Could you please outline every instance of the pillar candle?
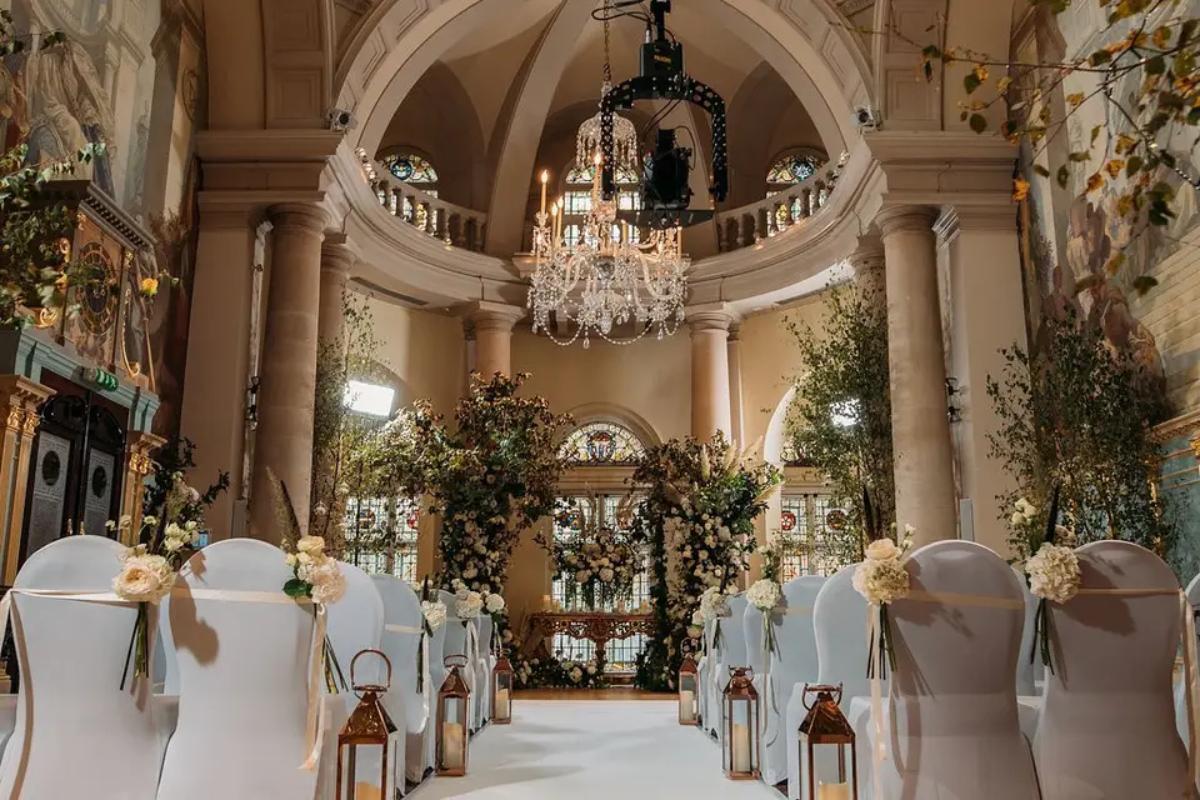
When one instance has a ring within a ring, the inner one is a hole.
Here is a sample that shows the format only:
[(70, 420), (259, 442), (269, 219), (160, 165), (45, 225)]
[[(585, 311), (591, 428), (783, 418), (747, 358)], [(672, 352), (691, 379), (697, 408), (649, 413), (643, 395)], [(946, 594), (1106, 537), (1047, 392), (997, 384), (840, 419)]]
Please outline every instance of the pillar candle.
[(495, 717), (502, 719), (510, 718), (510, 691), (506, 688), (497, 689), (496, 696), (496, 702)]
[(449, 769), (462, 769), (464, 765), (464, 727), (461, 723), (449, 722), (443, 722), (442, 728), (443, 744), (443, 767)]
[(850, 787), (848, 783), (829, 784), (823, 783), (818, 785), (816, 800), (851, 800)]
[(680, 695), (681, 721), (688, 723), (694, 722), (695, 714), (695, 695), (693, 691), (689, 690), (681, 690)]
[(748, 773), (751, 769), (751, 757), (749, 727), (744, 724), (734, 724), (732, 730), (732, 763), (733, 771), (737, 773)]
[(545, 214), (546, 210), (548, 176), (548, 171), (543, 169), (541, 176), (540, 210), (542, 214)]

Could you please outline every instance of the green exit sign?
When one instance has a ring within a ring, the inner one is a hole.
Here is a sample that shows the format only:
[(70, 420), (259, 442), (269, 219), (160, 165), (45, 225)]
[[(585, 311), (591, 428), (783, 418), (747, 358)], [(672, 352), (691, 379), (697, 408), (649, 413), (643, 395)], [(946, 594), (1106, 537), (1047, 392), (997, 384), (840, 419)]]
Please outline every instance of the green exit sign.
[(104, 391), (115, 391), (119, 386), (119, 381), (116, 375), (106, 370), (96, 367), (89, 370), (89, 378), (97, 387)]

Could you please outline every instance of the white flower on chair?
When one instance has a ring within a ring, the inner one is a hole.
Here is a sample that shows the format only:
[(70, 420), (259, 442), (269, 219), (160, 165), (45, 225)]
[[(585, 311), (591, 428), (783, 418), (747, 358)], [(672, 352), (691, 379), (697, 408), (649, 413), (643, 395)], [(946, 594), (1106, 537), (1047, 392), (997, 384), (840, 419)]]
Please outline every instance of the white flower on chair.
[(447, 609), (444, 603), (437, 601), (423, 601), (421, 605), (423, 614), (426, 622), (431, 632), (437, 630), (444, 625), (447, 617)]
[(134, 602), (145, 602), (157, 604), (170, 593), (175, 581), (176, 574), (165, 557), (146, 553), (143, 545), (126, 550), (122, 558), (122, 570), (114, 579), (112, 585), (114, 593), (123, 600)]
[(1039, 548), (1038, 552), (1026, 561), (1026, 571), (1030, 578), (1030, 591), (1034, 596), (1062, 604), (1072, 599), (1079, 590), (1081, 583), (1081, 571), (1077, 555), (1070, 547), (1045, 543)]
[(746, 593), (746, 598), (750, 604), (765, 613), (771, 612), (778, 604), (783, 595), (778, 584), (768, 579), (760, 579), (750, 586)]

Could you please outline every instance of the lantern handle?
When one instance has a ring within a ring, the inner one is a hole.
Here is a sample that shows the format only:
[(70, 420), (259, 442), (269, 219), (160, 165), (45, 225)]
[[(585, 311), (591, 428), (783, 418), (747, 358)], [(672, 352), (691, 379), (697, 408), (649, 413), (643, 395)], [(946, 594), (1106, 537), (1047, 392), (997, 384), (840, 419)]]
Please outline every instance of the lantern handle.
[(754, 671), (752, 667), (748, 666), (729, 666), (728, 668), (729, 674), (731, 678), (737, 676), (739, 673), (743, 676), (752, 680), (754, 677)]
[[(362, 690), (369, 690), (386, 691), (390, 689), (392, 678), (392, 663), (385, 653), (377, 649), (372, 649), (368, 648), (359, 652), (353, 657), (350, 667), (350, 675), (351, 685), (356, 692)], [(373, 654), (379, 656), (385, 664), (387, 669), (386, 674), (387, 676), (385, 684), (381, 686), (364, 684), (360, 685), (355, 679), (355, 669), (359, 659), (363, 656), (369, 654)]]
[(835, 691), (837, 696), (834, 702), (840, 706), (844, 690), (844, 684), (840, 683), (835, 686), (830, 684), (810, 684), (806, 682), (802, 692), (802, 703), (806, 711), (811, 709), (817, 704), (809, 705), (807, 698), (809, 694), (817, 693), (819, 699), (820, 692), (827, 692), (832, 695)]
[(455, 667), (460, 667), (464, 668), (468, 665), (469, 660), (465, 654), (452, 654), (444, 657), (444, 666), (448, 668)]

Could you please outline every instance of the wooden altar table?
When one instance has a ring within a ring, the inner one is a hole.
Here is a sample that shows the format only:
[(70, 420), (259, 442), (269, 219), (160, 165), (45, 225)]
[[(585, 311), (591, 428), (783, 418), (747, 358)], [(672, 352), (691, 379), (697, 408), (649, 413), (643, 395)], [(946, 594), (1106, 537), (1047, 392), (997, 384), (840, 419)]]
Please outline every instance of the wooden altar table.
[(648, 613), (633, 613), (576, 611), (544, 612), (532, 613), (527, 620), (528, 632), (526, 642), (534, 649), (544, 646), (544, 642), (557, 634), (564, 634), (573, 638), (589, 640), (594, 643), (597, 669), (602, 674), (606, 665), (606, 646), (609, 641), (623, 639), (637, 634), (654, 635), (654, 626), (652, 615)]

